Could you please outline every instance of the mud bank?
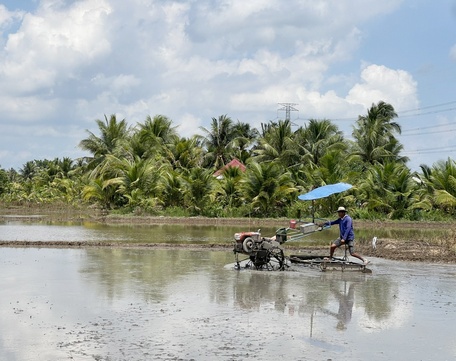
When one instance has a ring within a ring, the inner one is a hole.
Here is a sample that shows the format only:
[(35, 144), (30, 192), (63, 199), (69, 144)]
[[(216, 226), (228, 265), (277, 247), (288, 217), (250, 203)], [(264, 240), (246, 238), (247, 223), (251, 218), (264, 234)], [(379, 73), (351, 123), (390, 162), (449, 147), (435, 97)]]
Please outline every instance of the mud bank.
[(192, 249), (196, 250), (207, 249), (220, 250), (231, 249), (233, 245), (215, 244), (178, 244), (156, 243), (131, 243), (109, 242), (85, 242), (77, 241), (75, 242), (67, 241), (0, 241), (0, 247), (12, 247), (49, 248), (126, 248), (139, 249), (143, 248), (170, 249)]
[(435, 263), (456, 263), (456, 253), (454, 250), (454, 245), (449, 245), (445, 244), (439, 245), (429, 243), (421, 241), (413, 241), (401, 240), (385, 239), (377, 242), (375, 250), (371, 245), (363, 244), (357, 247), (360, 253), (366, 256), (371, 256), (393, 260), (406, 261), (415, 261)]

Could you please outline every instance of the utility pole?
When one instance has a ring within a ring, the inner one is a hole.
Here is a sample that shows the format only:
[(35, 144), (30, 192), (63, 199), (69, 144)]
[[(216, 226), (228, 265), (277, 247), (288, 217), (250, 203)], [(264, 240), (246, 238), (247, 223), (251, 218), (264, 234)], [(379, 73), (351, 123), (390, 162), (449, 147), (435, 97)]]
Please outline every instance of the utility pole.
[(299, 111), (294, 106), (299, 104), (293, 103), (277, 103), (283, 107), (277, 110), (280, 111), (285, 111), (285, 120), (291, 121), (290, 115), (290, 112), (293, 111)]

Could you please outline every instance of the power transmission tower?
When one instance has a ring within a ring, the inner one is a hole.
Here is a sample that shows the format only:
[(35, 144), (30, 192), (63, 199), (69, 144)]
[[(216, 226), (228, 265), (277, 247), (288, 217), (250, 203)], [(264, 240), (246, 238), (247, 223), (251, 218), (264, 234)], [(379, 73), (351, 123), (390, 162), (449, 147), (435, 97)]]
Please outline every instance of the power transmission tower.
[(290, 112), (293, 111), (299, 111), (294, 106), (299, 104), (293, 103), (277, 103), (283, 107), (277, 110), (280, 111), (285, 111), (285, 120), (291, 121), (290, 115)]

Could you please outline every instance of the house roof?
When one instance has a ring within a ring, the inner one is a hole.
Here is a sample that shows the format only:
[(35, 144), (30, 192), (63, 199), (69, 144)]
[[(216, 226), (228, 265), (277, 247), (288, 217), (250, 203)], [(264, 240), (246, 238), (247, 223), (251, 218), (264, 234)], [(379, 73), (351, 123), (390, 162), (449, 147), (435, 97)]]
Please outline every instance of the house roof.
[(213, 174), (216, 177), (222, 175), (223, 171), (231, 167), (235, 167), (240, 169), (243, 173), (246, 169), (246, 166), (241, 162), (237, 159), (234, 159), (232, 160), (224, 166), (218, 170)]

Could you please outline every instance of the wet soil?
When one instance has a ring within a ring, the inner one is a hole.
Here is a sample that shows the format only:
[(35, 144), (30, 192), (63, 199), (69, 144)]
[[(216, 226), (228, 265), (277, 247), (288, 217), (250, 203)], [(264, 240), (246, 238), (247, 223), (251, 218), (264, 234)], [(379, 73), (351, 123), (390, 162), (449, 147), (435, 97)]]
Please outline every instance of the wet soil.
[(443, 244), (444, 245), (432, 244), (421, 241), (398, 240), (388, 239), (378, 241), (375, 249), (366, 244), (357, 247), (358, 251), (364, 255), (394, 260), (405, 261), (417, 261), (435, 263), (456, 263), (456, 253), (454, 250), (454, 246)]

